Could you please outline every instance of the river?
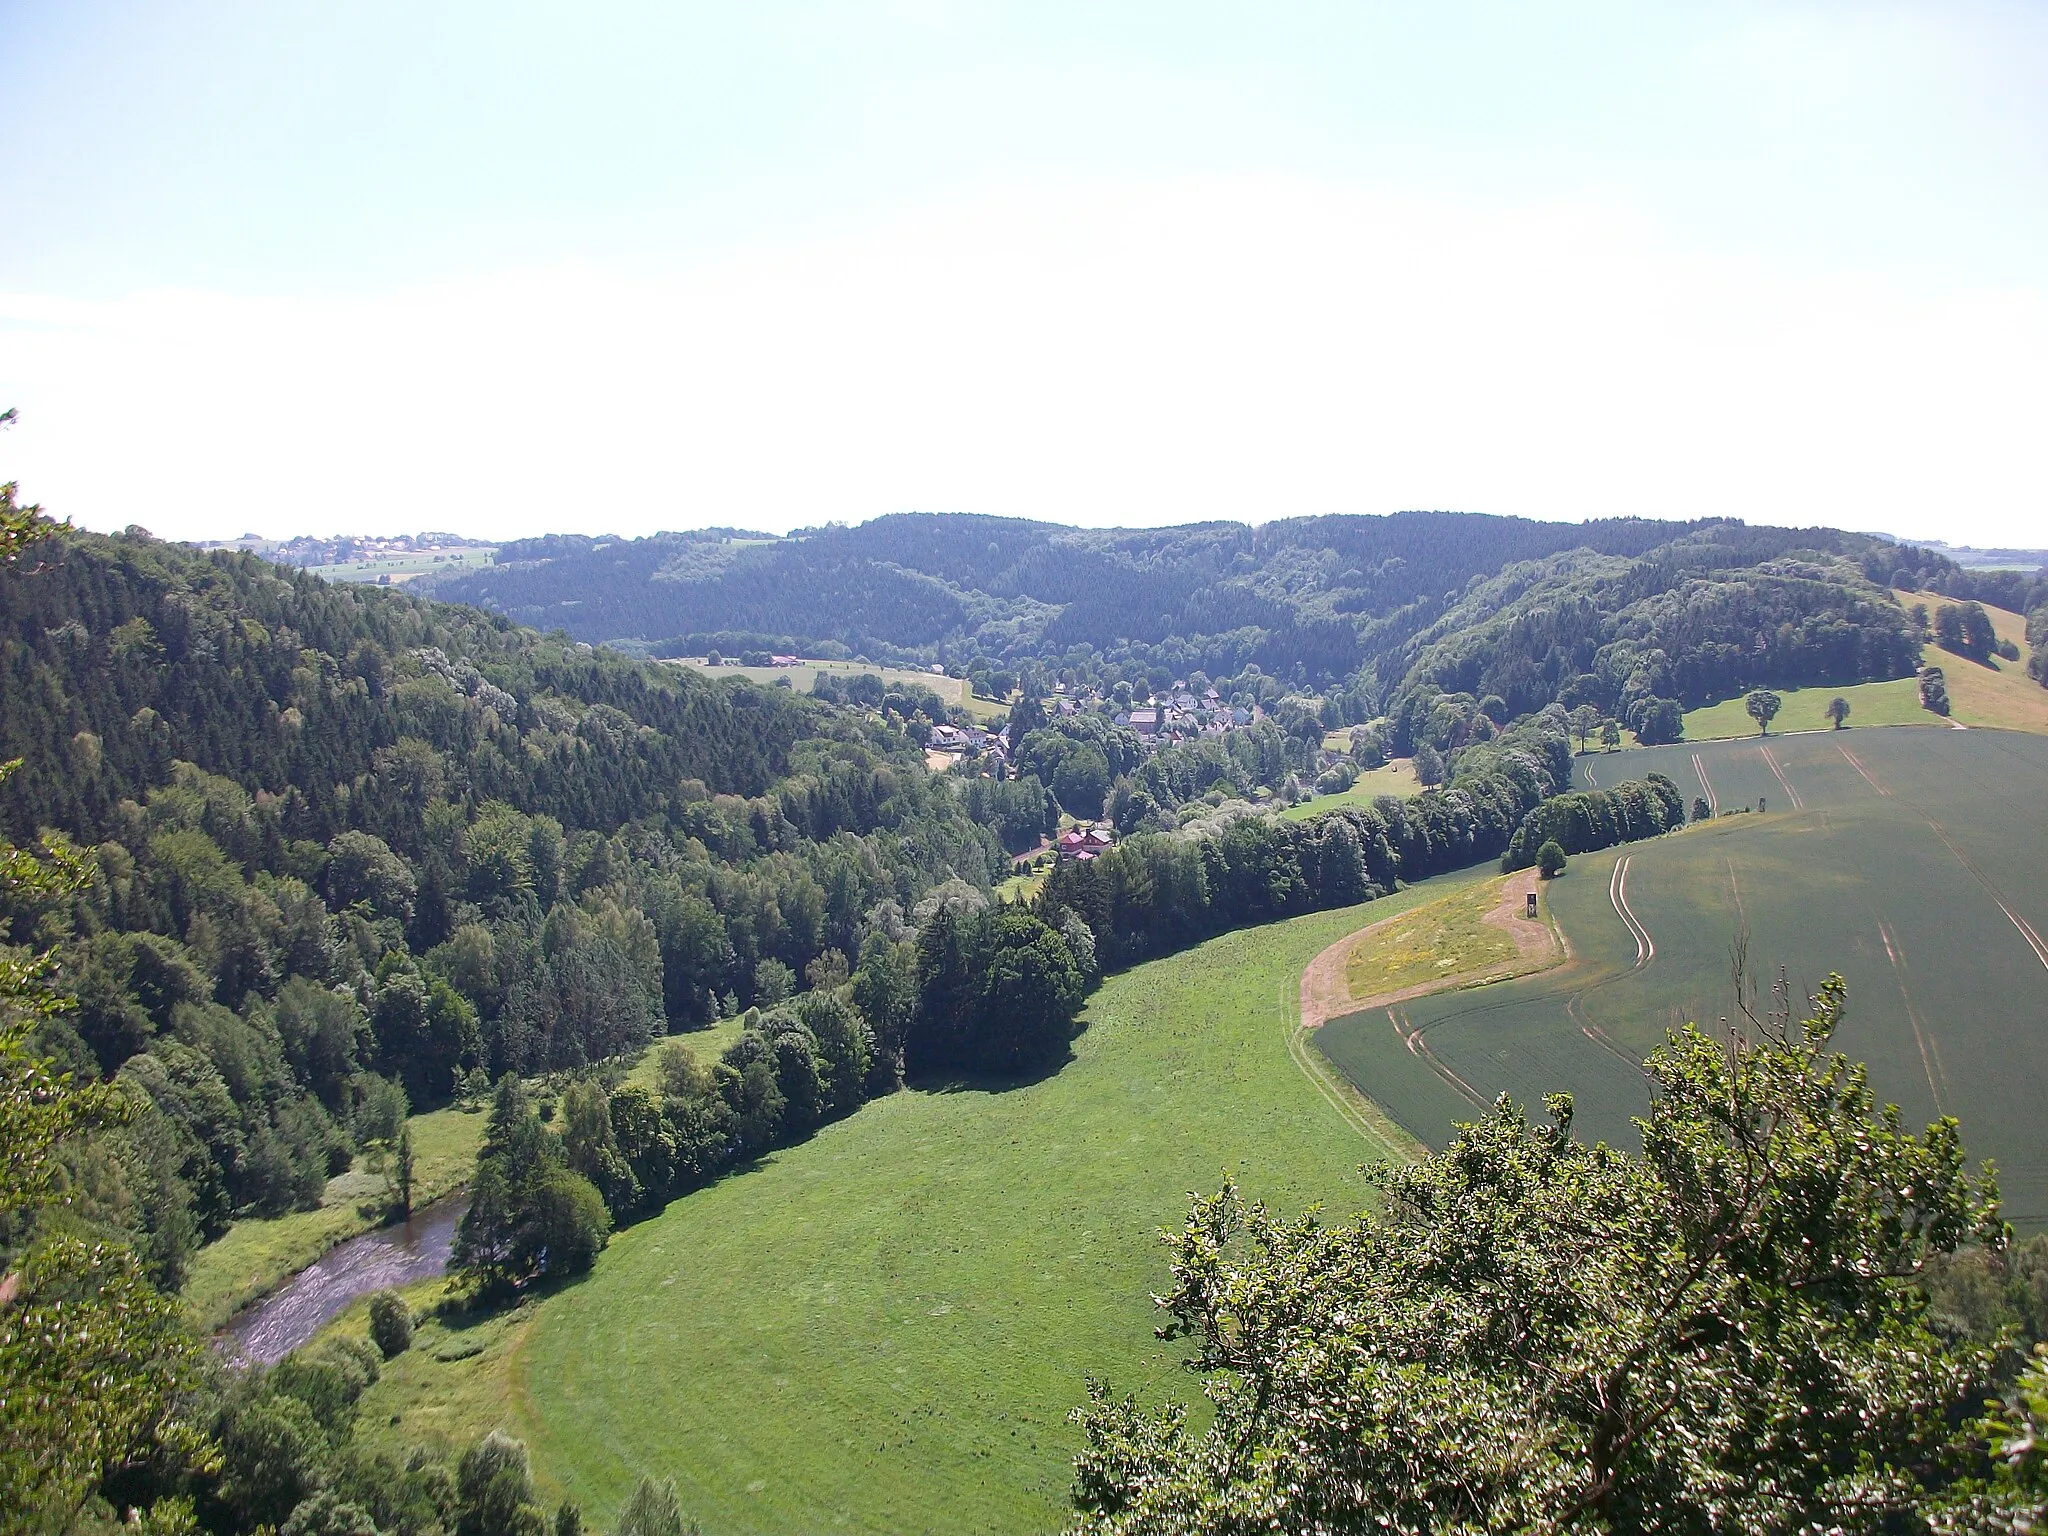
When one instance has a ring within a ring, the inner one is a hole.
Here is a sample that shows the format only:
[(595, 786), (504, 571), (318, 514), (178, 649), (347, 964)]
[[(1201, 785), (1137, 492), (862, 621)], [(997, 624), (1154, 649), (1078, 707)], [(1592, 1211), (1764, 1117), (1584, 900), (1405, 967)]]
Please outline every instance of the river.
[(345, 1241), (265, 1298), (237, 1315), (215, 1341), (232, 1360), (270, 1365), (306, 1342), (354, 1299), (369, 1292), (434, 1277), (446, 1272), (456, 1228), (468, 1206), (467, 1194), (457, 1194), (415, 1212), (408, 1220)]

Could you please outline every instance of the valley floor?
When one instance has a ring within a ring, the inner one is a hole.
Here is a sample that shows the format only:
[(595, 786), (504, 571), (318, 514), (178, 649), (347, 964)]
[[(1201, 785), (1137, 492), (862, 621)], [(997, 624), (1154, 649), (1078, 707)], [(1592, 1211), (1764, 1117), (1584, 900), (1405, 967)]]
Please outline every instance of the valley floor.
[(897, 1093), (616, 1236), (589, 1279), (474, 1333), (477, 1350), (435, 1325), (365, 1398), (362, 1431), (396, 1448), (425, 1438), (457, 1446), (499, 1422), (530, 1439), (543, 1483), (582, 1502), (587, 1521), (604, 1528), (641, 1475), (676, 1476), (686, 1512), (717, 1532), (1049, 1530), (1063, 1521), (1077, 1437), (1066, 1421), (1093, 1372), (1147, 1400), (1189, 1396), (1181, 1346), (1157, 1342), (1150, 1296), (1168, 1278), (1158, 1230), (1184, 1219), (1188, 1195), (1234, 1175), (1247, 1192), (1288, 1213), (1315, 1203), (1346, 1216), (1365, 1199), (1359, 1165), (1413, 1149), (1334, 1107), (1290, 1053), (1297, 983), (1307, 963), (1347, 933), (1490, 875), (1485, 869), (1428, 883), (1381, 902), (1244, 931), (1108, 979), (1092, 999), (1072, 1062), (1026, 1086)]

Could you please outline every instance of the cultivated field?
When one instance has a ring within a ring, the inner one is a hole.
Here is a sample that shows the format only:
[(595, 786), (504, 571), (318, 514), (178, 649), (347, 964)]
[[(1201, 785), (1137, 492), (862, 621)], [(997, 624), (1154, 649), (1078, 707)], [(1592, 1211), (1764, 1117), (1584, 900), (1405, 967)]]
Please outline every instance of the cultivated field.
[(1579, 760), (1581, 778), (1607, 785), (1657, 769), (1671, 776), (1687, 799), (1706, 792), (1723, 811), (1751, 808), (1664, 838), (1578, 858), (1547, 894), (1576, 957), (1542, 976), (1350, 1016), (1326, 1026), (1318, 1042), (1347, 1075), (1417, 1137), (1441, 1146), (1452, 1123), (1505, 1090), (1533, 1107), (1545, 1090), (1570, 1089), (1586, 1132), (1633, 1145), (1628, 1119), (1647, 1101), (1636, 1063), (1681, 1021), (1712, 1023), (1731, 1013), (1730, 941), (1747, 931), (1751, 974), (1766, 988), (1781, 963), (1798, 998), (1835, 969), (1849, 982), (1850, 1016), (1837, 1044), (1870, 1065), (1875, 1089), (1914, 1122), (1955, 1113), (1973, 1157), (1997, 1159), (2011, 1219), (2032, 1226), (2048, 1225), (2048, 1143), (2040, 1108), (2048, 1099), (2048, 881), (2048, 739), (2002, 731), (1858, 730), (1668, 747)]
[(358, 583), (378, 583), (388, 578), (389, 584), (403, 584), (422, 576), (449, 573), (468, 573), (493, 565), (497, 546), (455, 546), (438, 552), (396, 552), (361, 561), (306, 567), (310, 572), (327, 580)]
[(1092, 1370), (1147, 1398), (1188, 1395), (1180, 1346), (1158, 1343), (1148, 1293), (1166, 1282), (1157, 1230), (1184, 1217), (1188, 1191), (1214, 1187), (1227, 1169), (1250, 1191), (1288, 1212), (1320, 1200), (1346, 1214), (1363, 1199), (1357, 1165), (1397, 1149), (1361, 1135), (1290, 1056), (1291, 1001), (1303, 966), (1344, 934), (1471, 880), (1453, 876), (1381, 902), (1239, 933), (1110, 979), (1092, 999), (1074, 1060), (1054, 1076), (1006, 1091), (905, 1092), (888, 1098), (617, 1236), (588, 1280), (475, 1333), (478, 1353), (455, 1361), (466, 1340), (435, 1327), (423, 1348), (393, 1361), (365, 1401), (362, 1433), (391, 1446), (444, 1435), (455, 1444), (500, 1422), (530, 1437), (543, 1482), (575, 1491), (589, 1522), (605, 1529), (640, 1474), (676, 1475), (686, 1511), (716, 1532), (1051, 1530), (1063, 1520), (1076, 1433), (1064, 1422)]

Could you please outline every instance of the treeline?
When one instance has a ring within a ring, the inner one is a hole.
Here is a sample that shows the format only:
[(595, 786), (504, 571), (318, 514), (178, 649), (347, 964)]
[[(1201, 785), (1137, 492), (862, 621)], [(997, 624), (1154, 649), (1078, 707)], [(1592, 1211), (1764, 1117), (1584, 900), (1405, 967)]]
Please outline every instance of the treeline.
[(809, 989), (785, 1002), (746, 1011), (738, 1037), (710, 1064), (682, 1040), (659, 1046), (653, 1083), (619, 1081), (615, 1071), (579, 1074), (547, 1115), (518, 1077), (508, 1072), (499, 1082), (453, 1261), (488, 1294), (588, 1269), (613, 1228), (635, 1221), (776, 1147), (789, 1144), (911, 1080), (1016, 1076), (1057, 1065), (1064, 1057), (1085, 992), (1097, 975), (1095, 936), (1074, 912), (1053, 913), (1057, 928), (1018, 906), (991, 906), (973, 889), (959, 883), (934, 892), (916, 929), (871, 930), (852, 974), (836, 951), (812, 967)]
[(1097, 939), (1103, 964), (1118, 964), (1175, 950), (1227, 929), (1313, 910), (1349, 905), (1392, 891), (1397, 885), (1502, 854), (1529, 811), (1570, 780), (1571, 752), (1562, 712), (1554, 707), (1453, 754), (1446, 786), (1404, 801), (1387, 795), (1366, 806), (1346, 806), (1304, 821), (1286, 821), (1232, 805), (1174, 831), (1133, 835), (1089, 862), (1063, 861), (1053, 869), (1037, 900), (1043, 914), (1077, 913)]
[(1669, 777), (1653, 772), (1643, 781), (1627, 781), (1611, 788), (1576, 791), (1555, 796), (1528, 810), (1500, 860), (1503, 873), (1535, 866), (1544, 843), (1556, 841), (1565, 853), (1574, 855), (1656, 836), (1683, 826), (1687, 820), (1683, 797)]

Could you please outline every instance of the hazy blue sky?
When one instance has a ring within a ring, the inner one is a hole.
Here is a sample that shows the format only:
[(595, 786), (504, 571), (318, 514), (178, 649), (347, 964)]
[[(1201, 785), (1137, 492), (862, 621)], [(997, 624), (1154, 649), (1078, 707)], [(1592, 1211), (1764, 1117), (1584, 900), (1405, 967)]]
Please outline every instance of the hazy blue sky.
[(60, 516), (175, 535), (445, 527), (481, 533), (814, 523), (916, 507), (1131, 523), (1434, 506), (1551, 516), (1729, 514), (1971, 541), (2048, 541), (2048, 9), (2035, 5), (1001, 5), (904, 2), (869, 6), (0, 4), (7, 129), (0, 155), (0, 397), (24, 418), (0, 443), (0, 471)]

